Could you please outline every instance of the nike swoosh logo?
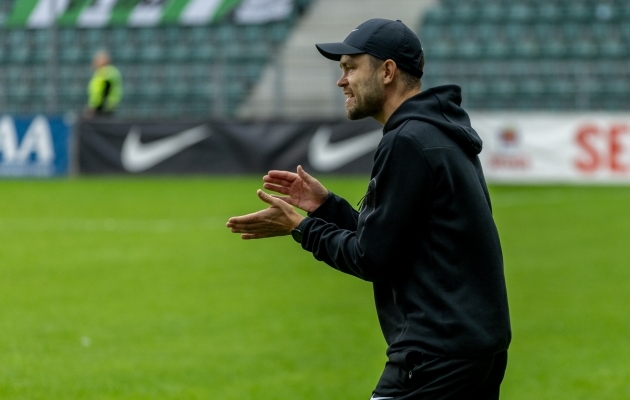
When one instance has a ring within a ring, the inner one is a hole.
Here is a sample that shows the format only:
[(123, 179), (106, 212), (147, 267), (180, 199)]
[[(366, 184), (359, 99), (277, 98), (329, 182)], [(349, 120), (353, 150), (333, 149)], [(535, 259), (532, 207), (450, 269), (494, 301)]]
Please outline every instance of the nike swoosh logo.
[(315, 169), (321, 172), (328, 172), (333, 171), (375, 150), (378, 146), (383, 136), (382, 131), (378, 130), (373, 131), (335, 143), (331, 143), (332, 130), (328, 127), (320, 127), (312, 138), (309, 145), (308, 154), (309, 164)]
[(202, 125), (181, 132), (174, 135), (147, 143), (140, 142), (141, 132), (140, 128), (134, 126), (130, 130), (122, 145), (121, 158), (122, 165), (128, 172), (142, 172), (158, 164), (191, 146), (209, 137), (210, 133), (206, 125)]
[(393, 397), (374, 397), (374, 395), (373, 395), (370, 400), (378, 400), (393, 399)]

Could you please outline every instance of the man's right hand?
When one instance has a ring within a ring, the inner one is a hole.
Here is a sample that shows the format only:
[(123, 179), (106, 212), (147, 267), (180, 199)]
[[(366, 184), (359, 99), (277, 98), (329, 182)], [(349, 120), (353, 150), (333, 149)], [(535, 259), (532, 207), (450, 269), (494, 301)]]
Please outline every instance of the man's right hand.
[(303, 170), (301, 166), (297, 166), (297, 173), (273, 170), (263, 177), (264, 185), (265, 189), (285, 195), (288, 197), (279, 196), (275, 196), (296, 207), (309, 213), (315, 211), (324, 201), (328, 195), (328, 191), (319, 181), (308, 174)]

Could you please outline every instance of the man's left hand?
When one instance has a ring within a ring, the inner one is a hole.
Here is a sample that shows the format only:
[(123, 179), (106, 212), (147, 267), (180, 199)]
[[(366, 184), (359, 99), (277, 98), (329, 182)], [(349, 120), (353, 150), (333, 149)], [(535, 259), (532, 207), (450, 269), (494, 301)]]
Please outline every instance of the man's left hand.
[(296, 212), (293, 207), (282, 200), (274, 197), (258, 189), (257, 194), (261, 200), (270, 205), (269, 208), (247, 215), (230, 218), (226, 225), (234, 233), (241, 233), (241, 239), (258, 239), (279, 236), (290, 235), (293, 229), (297, 227), (304, 218), (304, 217)]

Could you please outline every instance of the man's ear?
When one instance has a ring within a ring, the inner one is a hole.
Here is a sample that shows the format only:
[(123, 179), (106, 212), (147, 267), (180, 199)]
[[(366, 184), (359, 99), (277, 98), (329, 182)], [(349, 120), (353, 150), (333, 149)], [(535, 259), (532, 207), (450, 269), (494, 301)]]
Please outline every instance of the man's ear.
[(393, 60), (389, 59), (383, 63), (382, 68), (384, 73), (383, 78), (383, 83), (386, 84), (390, 84), (393, 82), (397, 72), (397, 66), (396, 64)]

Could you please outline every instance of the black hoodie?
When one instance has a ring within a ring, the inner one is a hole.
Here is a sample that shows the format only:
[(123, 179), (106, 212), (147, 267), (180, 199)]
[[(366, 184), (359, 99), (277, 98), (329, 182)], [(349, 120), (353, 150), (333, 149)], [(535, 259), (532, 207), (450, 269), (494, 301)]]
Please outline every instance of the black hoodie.
[(459, 86), (449, 85), (429, 89), (405, 101), (392, 115), (384, 126), (384, 135), (378, 147), (369, 185), (359, 213), (348, 202), (331, 193), (323, 204), (300, 224), (303, 248), (313, 253), (315, 258), (339, 270), (373, 283), (377, 311), (382, 330), (389, 347), (388, 354), (400, 352), (417, 351), (431, 355), (462, 358), (474, 358), (492, 355), (507, 349), (511, 338), (511, 334), (500, 241), (492, 215), (490, 200), (478, 156), (483, 143), (470, 124), (469, 117), (461, 107), (461, 92)]

